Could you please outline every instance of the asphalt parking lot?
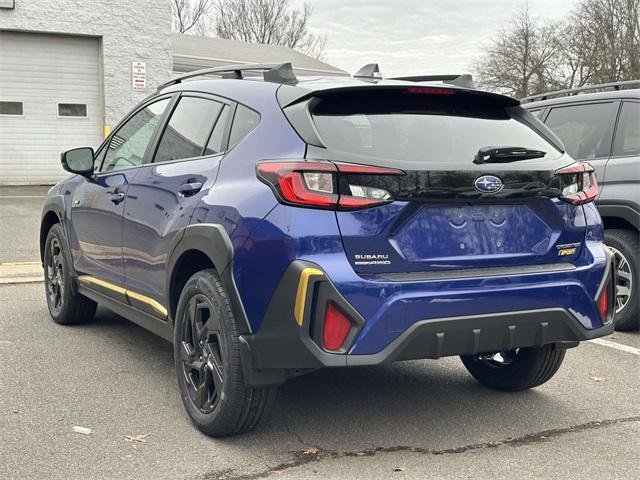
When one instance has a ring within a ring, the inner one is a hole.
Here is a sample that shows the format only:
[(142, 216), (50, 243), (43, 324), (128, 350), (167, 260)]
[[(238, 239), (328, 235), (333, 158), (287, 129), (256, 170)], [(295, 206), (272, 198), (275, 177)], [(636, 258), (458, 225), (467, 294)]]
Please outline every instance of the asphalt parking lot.
[[(568, 352), (563, 367), (549, 383), (529, 392), (502, 394), (483, 388), (470, 377), (457, 358), (345, 370), (325, 370), (292, 380), (281, 388), (271, 417), (252, 433), (228, 439), (210, 439), (194, 429), (182, 407), (175, 380), (171, 345), (102, 308), (93, 324), (63, 328), (49, 320), (41, 283), (0, 284), (0, 479), (241, 479), (264, 478), (446, 479), (478, 477), (535, 479), (544, 478), (640, 478), (640, 333), (617, 333), (600, 343), (586, 343)], [(42, 200), (36, 190), (28, 199), (8, 198), (5, 190), (1, 203), (0, 263), (37, 261), (37, 221)], [(74, 425), (92, 429), (89, 435), (73, 432)]]

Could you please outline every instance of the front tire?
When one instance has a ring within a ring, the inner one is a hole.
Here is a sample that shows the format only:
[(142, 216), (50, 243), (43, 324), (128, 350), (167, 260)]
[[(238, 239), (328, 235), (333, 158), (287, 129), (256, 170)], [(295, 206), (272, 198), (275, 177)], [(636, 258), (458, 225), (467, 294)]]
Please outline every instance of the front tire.
[(253, 388), (245, 386), (241, 363), (239, 336), (242, 332), (241, 326), (233, 314), (229, 299), (215, 270), (208, 269), (194, 274), (187, 282), (181, 293), (177, 309), (174, 336), (174, 357), (179, 388), (184, 405), (194, 425), (205, 434), (215, 437), (235, 435), (254, 428), (271, 407), (275, 398), (276, 387)]
[(612, 229), (605, 231), (605, 243), (610, 249), (614, 257), (614, 264), (617, 276), (616, 285), (615, 312), (615, 330), (636, 330), (640, 328), (640, 274), (640, 240), (638, 232), (628, 230)]
[(94, 301), (76, 292), (73, 285), (72, 268), (69, 252), (65, 251), (64, 233), (60, 224), (54, 224), (49, 231), (45, 243), (45, 248), (43, 257), (44, 263), (44, 283), (48, 309), (51, 317), (55, 323), (66, 325), (79, 324), (89, 322), (93, 319), (96, 311), (97, 305)]
[(515, 350), (493, 354), (484, 354), (469, 356), (461, 356), (461, 360), (471, 375), (483, 385), (501, 391), (520, 391), (530, 389), (539, 386), (551, 379), (558, 370), (562, 363), (565, 355), (565, 350), (556, 350), (553, 345), (548, 345), (541, 348), (522, 348)]

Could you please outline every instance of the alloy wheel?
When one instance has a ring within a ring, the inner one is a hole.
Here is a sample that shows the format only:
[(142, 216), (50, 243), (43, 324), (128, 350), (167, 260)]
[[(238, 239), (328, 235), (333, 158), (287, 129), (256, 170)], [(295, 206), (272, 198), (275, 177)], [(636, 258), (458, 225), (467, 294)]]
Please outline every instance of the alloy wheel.
[(60, 311), (63, 305), (64, 285), (64, 261), (61, 247), (58, 239), (54, 235), (49, 244), (49, 254), (46, 269), (47, 281), (46, 285), (50, 308), (56, 313)]
[(608, 246), (613, 255), (614, 261), (614, 266), (616, 270), (616, 313), (621, 312), (627, 305), (631, 297), (632, 287), (632, 274), (630, 264), (624, 255), (618, 250), (618, 249)]
[(223, 361), (223, 345), (220, 319), (210, 300), (204, 295), (198, 294), (191, 297), (183, 314), (180, 351), (180, 356), (182, 363), (182, 372), (185, 378), (189, 396), (195, 407), (203, 413), (209, 413), (213, 411), (221, 399), (224, 376)]

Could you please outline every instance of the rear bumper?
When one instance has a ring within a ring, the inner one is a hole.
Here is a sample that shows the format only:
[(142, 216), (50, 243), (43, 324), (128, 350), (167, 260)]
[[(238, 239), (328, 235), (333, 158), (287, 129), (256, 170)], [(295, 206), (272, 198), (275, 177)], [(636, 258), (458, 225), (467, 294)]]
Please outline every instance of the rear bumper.
[[(432, 358), (493, 352), (524, 347), (540, 347), (551, 344), (559, 348), (575, 347), (579, 342), (611, 334), (614, 329), (614, 322), (594, 328), (586, 328), (567, 307), (541, 308), (494, 313), (436, 318), (416, 321), (381, 349), (373, 353), (357, 354), (354, 347), (358, 339), (374, 333), (367, 329), (367, 323), (356, 310), (340, 293), (326, 274), (303, 276), (303, 270), (311, 268), (318, 272), (317, 265), (295, 260), (288, 268), (277, 289), (258, 332), (241, 336), (244, 374), (248, 384), (256, 385), (282, 382), (290, 374), (309, 369), (371, 365), (375, 365), (401, 360)], [(347, 338), (344, 349), (339, 352), (328, 352), (322, 348), (321, 321), (324, 316), (324, 307), (329, 300), (337, 305), (353, 320), (353, 330)], [(602, 281), (603, 285), (609, 282), (611, 269), (607, 269)], [(302, 288), (306, 297), (300, 308), (300, 292)]]

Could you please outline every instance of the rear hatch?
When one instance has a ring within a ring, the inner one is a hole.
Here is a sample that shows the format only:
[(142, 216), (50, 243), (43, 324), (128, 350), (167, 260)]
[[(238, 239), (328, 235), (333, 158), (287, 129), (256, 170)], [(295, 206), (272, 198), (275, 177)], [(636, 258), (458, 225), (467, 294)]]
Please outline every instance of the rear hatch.
[(585, 233), (584, 215), (581, 207), (559, 199), (562, 190), (556, 172), (574, 161), (562, 152), (562, 145), (551, 132), (510, 98), (468, 90), (423, 86), (379, 87), (321, 92), (305, 101), (316, 133), (323, 146), (308, 146), (307, 159), (329, 160), (334, 163), (366, 165), (399, 170), (393, 174), (342, 173), (340, 182), (353, 195), (362, 195), (368, 186), (370, 192), (387, 192), (392, 201), (384, 205), (362, 210), (336, 212), (345, 250), (354, 269), (361, 273), (393, 273), (400, 274), (468, 269), (528, 267), (563, 268), (578, 256)]

